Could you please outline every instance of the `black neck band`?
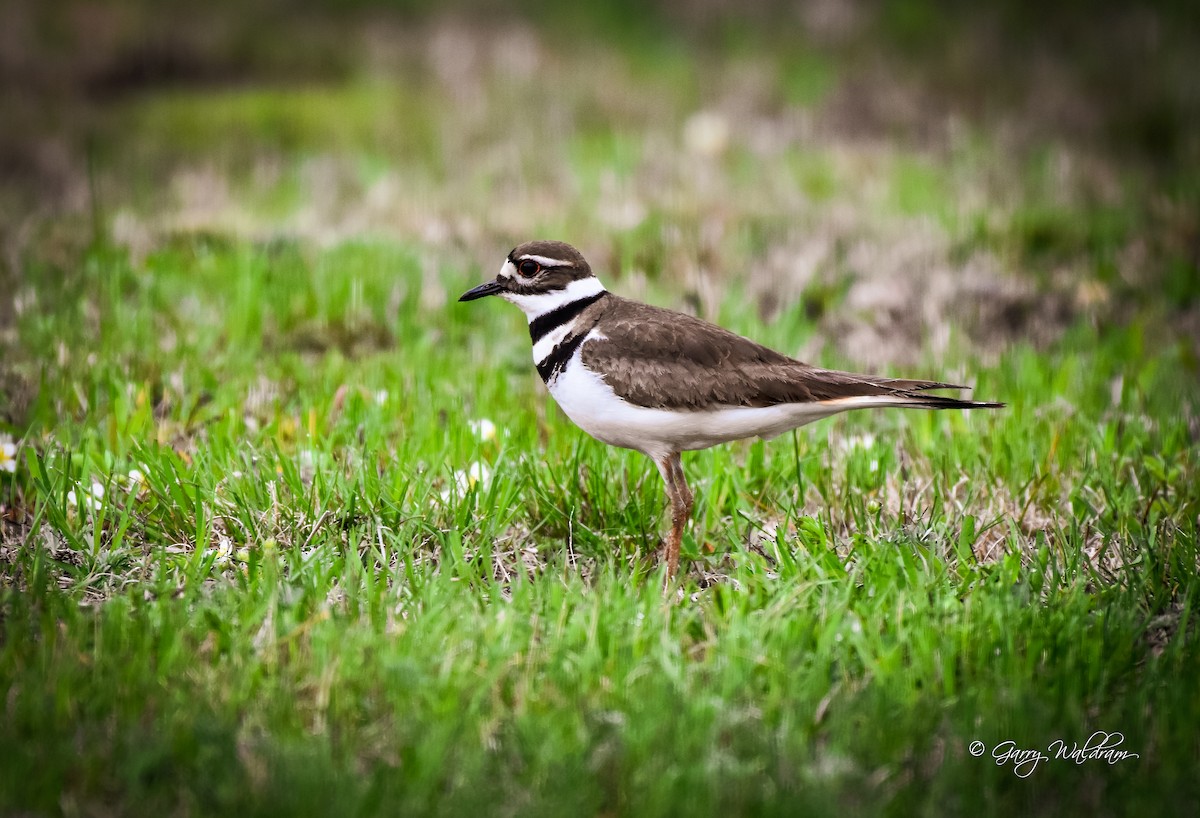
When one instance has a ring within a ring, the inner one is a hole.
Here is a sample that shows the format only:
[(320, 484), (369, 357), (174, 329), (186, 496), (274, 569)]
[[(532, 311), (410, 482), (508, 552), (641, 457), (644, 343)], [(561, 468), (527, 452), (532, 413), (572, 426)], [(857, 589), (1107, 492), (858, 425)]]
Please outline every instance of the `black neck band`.
[(572, 320), (589, 306), (609, 293), (605, 290), (601, 292), (570, 302), (534, 319), (529, 325), (531, 341), (535, 344), (548, 333), (560, 326)]

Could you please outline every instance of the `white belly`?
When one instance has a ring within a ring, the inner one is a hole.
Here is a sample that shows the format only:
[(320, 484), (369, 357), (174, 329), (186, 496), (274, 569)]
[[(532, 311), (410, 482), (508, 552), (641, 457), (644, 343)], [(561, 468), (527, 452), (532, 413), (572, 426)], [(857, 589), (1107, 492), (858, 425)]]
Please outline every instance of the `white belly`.
[(769, 438), (852, 407), (824, 404), (785, 404), (768, 407), (724, 406), (705, 411), (675, 411), (642, 407), (624, 401), (598, 376), (584, 368), (578, 350), (570, 363), (549, 386), (552, 396), (571, 420), (596, 439), (611, 445), (638, 450), (656, 458), (675, 452), (706, 448), (721, 443), (752, 437)]

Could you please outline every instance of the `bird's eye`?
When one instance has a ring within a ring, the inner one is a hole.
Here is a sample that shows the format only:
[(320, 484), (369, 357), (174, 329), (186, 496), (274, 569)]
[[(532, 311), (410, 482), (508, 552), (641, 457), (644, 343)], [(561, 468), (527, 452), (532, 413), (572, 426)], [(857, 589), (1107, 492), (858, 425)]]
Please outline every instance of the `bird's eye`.
[(530, 259), (524, 259), (518, 265), (518, 269), (521, 274), (526, 277), (533, 277), (540, 271), (540, 267), (538, 263)]

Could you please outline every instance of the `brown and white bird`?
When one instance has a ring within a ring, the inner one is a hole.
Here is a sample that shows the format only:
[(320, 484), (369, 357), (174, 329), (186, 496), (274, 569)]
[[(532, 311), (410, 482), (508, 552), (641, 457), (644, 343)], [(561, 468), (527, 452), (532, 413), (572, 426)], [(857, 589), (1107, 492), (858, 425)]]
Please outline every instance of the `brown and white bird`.
[(512, 249), (496, 278), (468, 291), (458, 299), (465, 302), (494, 294), (518, 306), (527, 316), (536, 369), (559, 406), (576, 425), (603, 443), (643, 452), (654, 460), (664, 480), (672, 508), (672, 528), (664, 549), (669, 579), (676, 574), (683, 529), (692, 512), (693, 498), (682, 469), (681, 453), (744, 438), (769, 439), (794, 428), (851, 409), (889, 407), (936, 409), (998, 408), (1004, 404), (977, 402), (926, 394), (926, 390), (966, 388), (940, 382), (875, 377), (814, 367), (692, 316), (626, 299), (606, 290), (577, 249), (559, 241), (533, 241)]

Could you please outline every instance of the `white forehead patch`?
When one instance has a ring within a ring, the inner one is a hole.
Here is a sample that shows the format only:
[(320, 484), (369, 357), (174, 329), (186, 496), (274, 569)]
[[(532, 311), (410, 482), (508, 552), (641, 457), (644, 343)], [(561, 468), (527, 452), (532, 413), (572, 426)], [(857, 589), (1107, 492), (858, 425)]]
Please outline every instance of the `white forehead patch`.
[(514, 277), (516, 273), (515, 267), (511, 261), (506, 259), (498, 275), (501, 277), (510, 279)]
[(558, 267), (562, 266), (569, 267), (575, 267), (574, 263), (564, 260), (533, 254), (523, 254), (517, 260), (532, 260), (545, 267)]

